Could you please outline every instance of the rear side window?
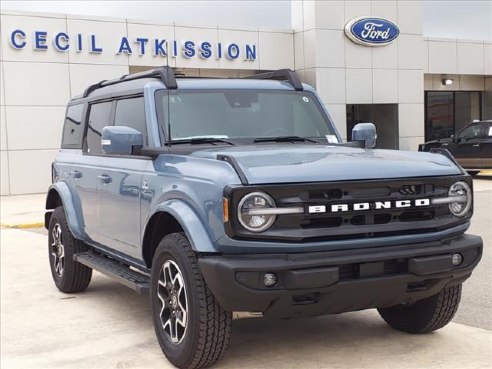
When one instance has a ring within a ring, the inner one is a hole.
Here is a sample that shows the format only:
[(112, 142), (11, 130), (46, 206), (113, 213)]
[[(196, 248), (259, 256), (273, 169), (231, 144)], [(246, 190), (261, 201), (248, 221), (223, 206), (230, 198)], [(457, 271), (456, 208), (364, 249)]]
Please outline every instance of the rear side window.
[(84, 106), (83, 104), (68, 106), (67, 110), (64, 125), (62, 137), (62, 143), (61, 147), (65, 149), (78, 149), (82, 148), (82, 142), (84, 129), (84, 125), (82, 122), (82, 118)]
[(114, 126), (125, 126), (133, 128), (137, 130), (143, 134), (144, 138), (144, 145), (147, 145), (147, 138), (146, 125), (144, 105), (144, 97), (138, 97), (136, 98), (122, 99), (117, 101), (116, 105), (115, 118)]
[(87, 130), (87, 136), (86, 140), (87, 146), (87, 152), (93, 154), (97, 154), (102, 153), (101, 139), (102, 137), (102, 129), (106, 126), (111, 125), (110, 121), (112, 105), (112, 102), (106, 102), (102, 103), (93, 104), (90, 106), (89, 119)]

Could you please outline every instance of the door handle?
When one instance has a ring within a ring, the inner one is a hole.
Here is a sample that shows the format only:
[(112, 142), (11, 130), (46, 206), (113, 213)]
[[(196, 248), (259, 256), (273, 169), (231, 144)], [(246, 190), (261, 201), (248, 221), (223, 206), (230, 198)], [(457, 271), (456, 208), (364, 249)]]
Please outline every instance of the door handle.
[(146, 191), (147, 189), (148, 191), (149, 187), (147, 183), (147, 180), (144, 180), (142, 186), (141, 185), (142, 190)]
[(97, 177), (102, 183), (107, 184), (111, 183), (111, 177), (109, 175), (103, 174), (102, 175), (98, 175)]
[(76, 170), (69, 172), (69, 175), (72, 176), (72, 177), (77, 179), (82, 177), (82, 172), (79, 171), (79, 170)]
[(474, 144), (473, 147), (480, 147), (480, 144)]

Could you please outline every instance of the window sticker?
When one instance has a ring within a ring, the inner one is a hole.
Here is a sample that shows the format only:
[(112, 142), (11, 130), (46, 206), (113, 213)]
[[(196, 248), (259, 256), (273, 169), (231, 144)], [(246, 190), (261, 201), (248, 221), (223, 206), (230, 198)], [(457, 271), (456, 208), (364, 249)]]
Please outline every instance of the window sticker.
[(309, 102), (309, 98), (305, 96), (304, 95), (303, 100), (304, 102), (308, 103)]
[(338, 139), (337, 139), (336, 135), (326, 135), (326, 140), (327, 138), (328, 143), (339, 143)]

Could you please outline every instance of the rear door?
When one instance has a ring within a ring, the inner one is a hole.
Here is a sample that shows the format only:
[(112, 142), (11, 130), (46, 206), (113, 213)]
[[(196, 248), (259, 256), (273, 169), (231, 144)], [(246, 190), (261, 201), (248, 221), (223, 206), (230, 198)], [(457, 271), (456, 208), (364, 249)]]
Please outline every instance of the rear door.
[[(62, 140), (61, 149), (53, 164), (60, 179), (63, 179), (69, 186), (73, 190), (79, 174), (78, 168), (74, 168), (73, 165), (74, 157), (81, 155), (82, 144), (85, 127), (85, 122), (84, 117), (87, 104), (80, 103), (69, 105), (67, 108), (62, 135)], [(77, 192), (73, 191), (73, 196), (76, 196)]]
[(475, 123), (465, 128), (457, 134), (455, 147), (452, 153), (459, 163), (466, 169), (477, 169), (481, 167), (481, 145), (484, 140), (483, 124)]
[[(103, 154), (100, 158), (99, 189), (98, 193), (99, 229), (98, 242), (104, 245), (133, 257), (139, 259), (140, 233), (140, 203), (142, 187), (142, 174), (149, 162), (150, 158), (130, 155), (107, 155)], [(143, 96), (132, 97), (115, 100), (114, 125), (131, 127), (141, 132), (144, 136), (144, 145), (147, 145), (147, 138), (144, 103)]]
[(82, 154), (75, 157), (73, 163), (73, 186), (79, 195), (85, 231), (90, 240), (97, 240), (99, 231), (98, 198), (99, 174), (99, 158), (102, 153), (101, 144), (101, 136), (102, 128), (110, 124), (112, 113), (112, 101), (91, 103), (88, 108), (88, 113), (86, 133), (82, 150)]

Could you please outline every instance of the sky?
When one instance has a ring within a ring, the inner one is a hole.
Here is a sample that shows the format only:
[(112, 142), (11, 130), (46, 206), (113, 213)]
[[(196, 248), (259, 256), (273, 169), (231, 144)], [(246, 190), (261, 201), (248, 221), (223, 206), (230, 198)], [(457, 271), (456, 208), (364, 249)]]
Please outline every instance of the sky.
[(167, 22), (188, 23), (202, 25), (224, 25), (254, 27), (263, 27), (287, 29), (291, 29), (291, 11), (290, 0), (278, 1), (245, 0), (241, 1), (111, 1), (12, 1), (0, 0), (0, 7), (7, 9), (75, 14), (108, 16), (119, 18), (129, 18)]
[[(40, 0), (26, 1), (0, 0), (0, 8), (33, 11), (77, 14), (110, 16), (120, 18), (130, 18), (159, 21), (211, 25), (260, 27), (291, 29), (291, 0), (285, 0), (271, 1), (267, 0), (215, 1), (195, 1), (191, 0), (183, 1), (44, 1)], [(424, 36), (479, 40), (492, 40), (492, 0), (432, 1), (423, 1), (423, 24)]]
[(430, 37), (451, 38), (478, 40), (488, 40), (492, 41), (492, 0), (484, 1), (476, 1), (423, 1), (423, 30), (424, 36)]

